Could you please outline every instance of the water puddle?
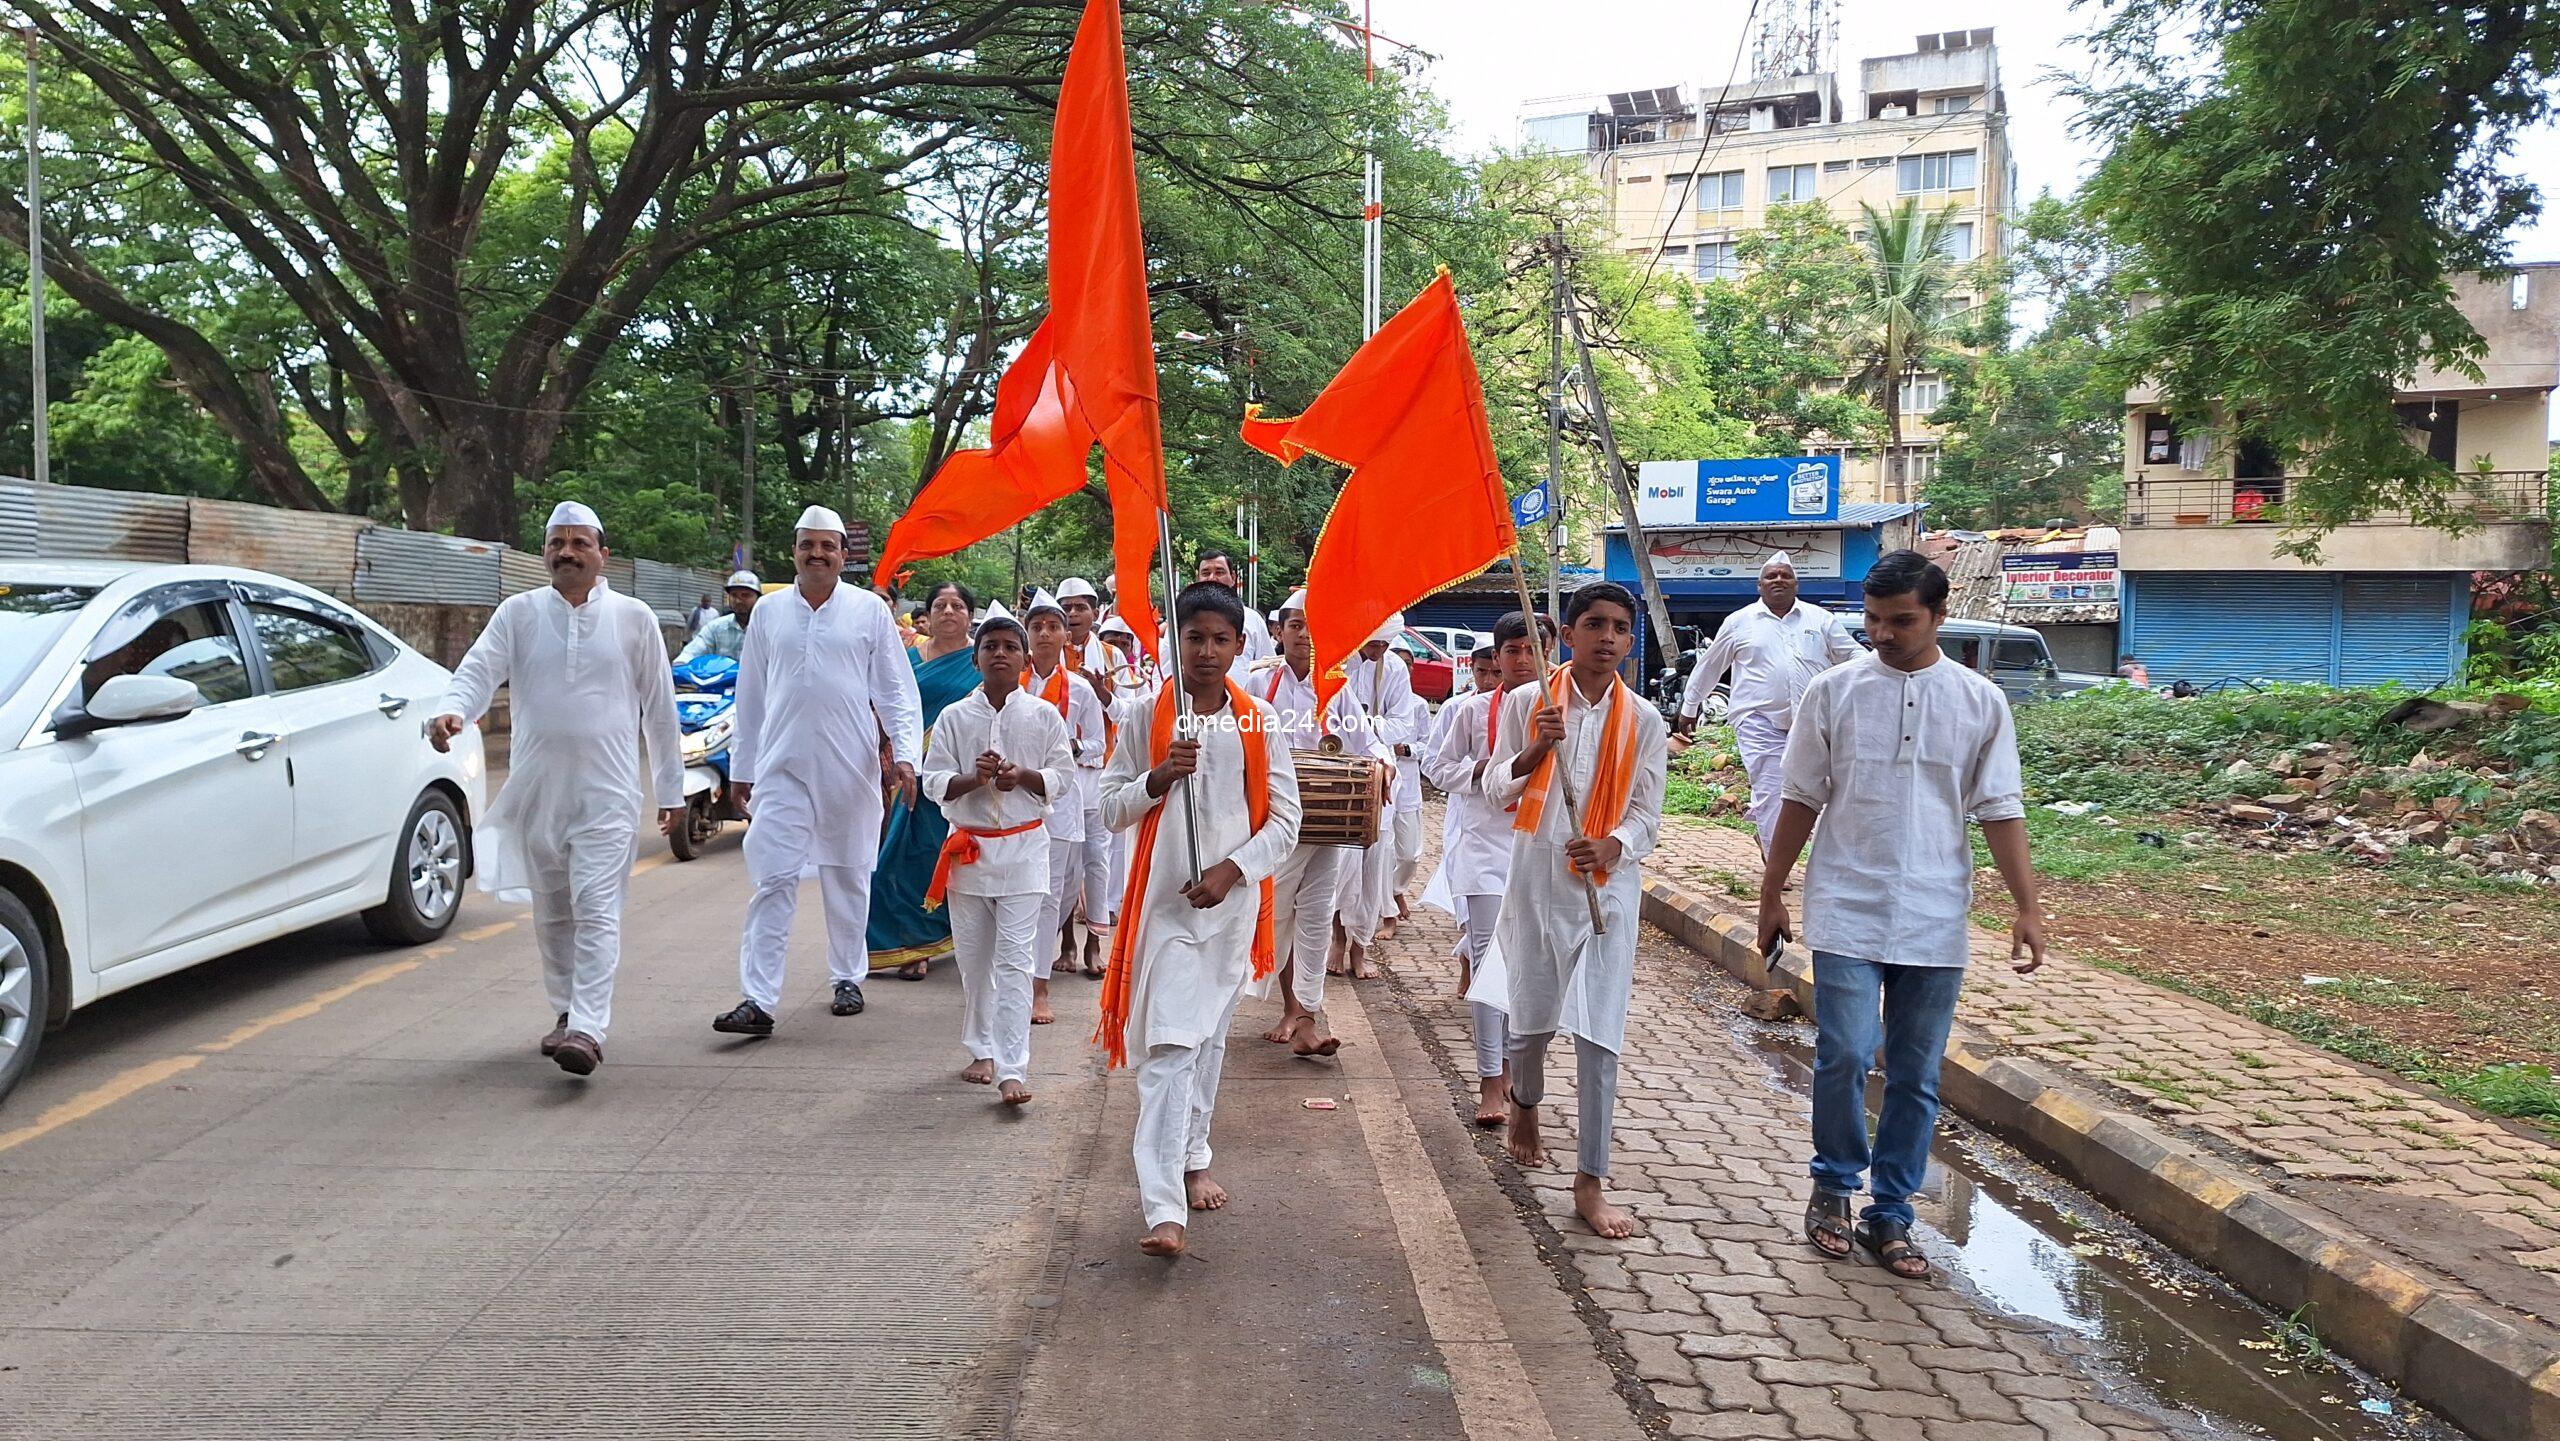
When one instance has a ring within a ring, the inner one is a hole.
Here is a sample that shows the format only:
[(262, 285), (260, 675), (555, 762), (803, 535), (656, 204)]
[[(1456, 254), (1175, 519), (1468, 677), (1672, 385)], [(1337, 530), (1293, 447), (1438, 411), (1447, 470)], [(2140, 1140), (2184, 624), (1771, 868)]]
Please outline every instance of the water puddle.
[[(1950, 1115), (1942, 1119), (1926, 1193), (1918, 1201), (1924, 1246), (1955, 1286), (1991, 1309), (2045, 1325), (2055, 1348), (2120, 1394), (2114, 1399), (2161, 1415), (2189, 1435), (2269, 1438), (2273, 1441), (2462, 1441), (2462, 1432), (2407, 1405), (2390, 1387), (2322, 1349), (2314, 1316), (2295, 1321), (2275, 1315), (1996, 1140)], [(1729, 1017), (1737, 1036), (1769, 1060), (1777, 1083), (1808, 1095), (1812, 1060), (1811, 1026), (1762, 1025), (1738, 1015), (1720, 986), (1702, 1000)], [(1870, 1110), (1880, 1102), (1880, 1083), (1871, 1078)]]

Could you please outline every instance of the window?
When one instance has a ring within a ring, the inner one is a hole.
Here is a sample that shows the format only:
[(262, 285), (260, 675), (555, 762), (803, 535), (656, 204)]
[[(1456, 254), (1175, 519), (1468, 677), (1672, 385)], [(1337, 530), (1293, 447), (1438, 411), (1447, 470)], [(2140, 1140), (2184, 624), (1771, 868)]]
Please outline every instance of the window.
[(1972, 221), (1951, 224), (1942, 232), (1939, 242), (1940, 253), (1956, 262), (1969, 262), (1975, 258), (1975, 227)]
[(1744, 174), (1741, 170), (1697, 175), (1695, 188), (1696, 208), (1702, 212), (1737, 210), (1744, 205)]
[(1742, 272), (1736, 243), (1731, 241), (1701, 243), (1695, 249), (1696, 277), (1702, 280), (1730, 280), (1740, 278)]
[(1843, 174), (1849, 172), (1853, 161), (1845, 160), (1825, 161), (1822, 168), (1825, 175)]
[(1893, 162), (1893, 157), (1888, 156), (1860, 157), (1856, 162), (1857, 168), (1863, 171), (1883, 168)]
[(1974, 188), (1977, 183), (1977, 155), (1973, 150), (1902, 156), (1898, 162), (1898, 192), (1905, 194)]
[(78, 614), (97, 593), (97, 587), (25, 581), (0, 576), (0, 700), (6, 700), (36, 662), (71, 625)]
[(1963, 324), (1970, 320), (1976, 305), (1975, 300), (1969, 295), (1941, 296), (1937, 309), (1937, 319), (1946, 324)]
[(1578, 114), (1534, 118), (1525, 121), (1523, 127), (1528, 149), (1534, 152), (1580, 151), (1588, 147), (1590, 140), (1590, 120), (1588, 115)]
[(1770, 167), (1767, 173), (1768, 181), (1767, 199), (1770, 204), (1810, 201), (1818, 198), (1816, 166), (1809, 164)]
[(1995, 670), (2023, 671), (2040, 674), (2049, 668), (2044, 649), (2038, 641), (2020, 637), (2004, 637), (1995, 640), (1992, 655), (1992, 663)]
[(1939, 646), (1946, 656), (1967, 670), (1980, 670), (1981, 643), (1979, 637), (1950, 635), (1942, 632), (1938, 639)]
[(1931, 107), (1933, 113), (1944, 114), (1960, 113), (1972, 110), (1975, 97), (1969, 94), (1938, 96), (1932, 100)]
[(1937, 409), (1945, 400), (1945, 382), (1943, 376), (1923, 373), (1914, 375), (1906, 380), (1900, 391), (1900, 406), (1904, 414), (1925, 415)]
[(356, 629), (302, 610), (253, 603), (250, 613), (274, 691), (293, 691), (360, 677), (374, 670), (373, 655)]
[(106, 625), (92, 646), (73, 702), (82, 703), (108, 680), (121, 675), (169, 676), (195, 683), (208, 705), (246, 698), (251, 690), (250, 677), (239, 642), (232, 628), (228, 599), (187, 600), (187, 593), (163, 591), (129, 605)]

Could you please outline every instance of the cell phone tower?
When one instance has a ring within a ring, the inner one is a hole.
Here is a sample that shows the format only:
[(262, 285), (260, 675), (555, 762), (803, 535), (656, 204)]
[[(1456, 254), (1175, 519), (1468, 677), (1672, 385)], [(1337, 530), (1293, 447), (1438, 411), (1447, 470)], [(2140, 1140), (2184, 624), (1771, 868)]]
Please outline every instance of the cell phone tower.
[(1839, 12), (1843, 0), (1771, 0), (1753, 44), (1754, 79), (1766, 80), (1829, 72), (1838, 48)]

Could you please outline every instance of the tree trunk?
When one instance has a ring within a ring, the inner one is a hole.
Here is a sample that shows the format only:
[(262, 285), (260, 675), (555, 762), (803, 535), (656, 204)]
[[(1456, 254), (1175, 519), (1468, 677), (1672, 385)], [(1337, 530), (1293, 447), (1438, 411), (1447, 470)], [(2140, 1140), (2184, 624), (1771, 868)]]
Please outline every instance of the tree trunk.
[(472, 538), (519, 545), (521, 532), (514, 483), (527, 457), (512, 455), (489, 411), (445, 428), (440, 463), (424, 498), (424, 516), (412, 512), (412, 525)]

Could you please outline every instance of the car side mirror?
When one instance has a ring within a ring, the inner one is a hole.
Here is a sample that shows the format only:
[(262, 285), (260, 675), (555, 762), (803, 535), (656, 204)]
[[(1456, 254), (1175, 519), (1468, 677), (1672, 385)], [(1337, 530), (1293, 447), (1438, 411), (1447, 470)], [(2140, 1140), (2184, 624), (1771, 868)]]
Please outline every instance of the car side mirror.
[(194, 683), (174, 676), (120, 675), (108, 678), (84, 706), (57, 719), (56, 736), (65, 738), (115, 726), (172, 719), (188, 714), (204, 703), (203, 694)]

